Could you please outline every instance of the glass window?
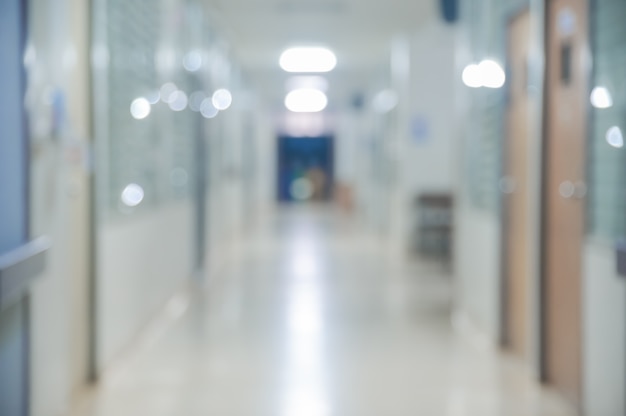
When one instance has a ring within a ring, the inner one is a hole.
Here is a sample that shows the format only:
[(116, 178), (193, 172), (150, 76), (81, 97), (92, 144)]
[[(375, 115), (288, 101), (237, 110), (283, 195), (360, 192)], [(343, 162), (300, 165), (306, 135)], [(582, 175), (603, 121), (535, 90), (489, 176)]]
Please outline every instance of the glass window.
[(588, 212), (589, 233), (594, 236), (609, 239), (626, 236), (626, 157), (623, 134), (626, 129), (626, 27), (623, 23), (626, 18), (626, 3), (622, 0), (606, 0), (595, 2), (595, 10), (592, 17), (592, 43), (594, 70), (592, 81), (592, 93), (590, 97), (592, 112), (589, 149), (589, 187), (590, 195)]

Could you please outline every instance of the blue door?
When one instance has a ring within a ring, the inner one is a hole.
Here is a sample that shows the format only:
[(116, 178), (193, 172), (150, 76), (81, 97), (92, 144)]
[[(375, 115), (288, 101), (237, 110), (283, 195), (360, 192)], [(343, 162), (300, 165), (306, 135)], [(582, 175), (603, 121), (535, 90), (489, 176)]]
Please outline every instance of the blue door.
[(334, 156), (333, 137), (329, 136), (311, 137), (300, 137), (284, 136), (278, 138), (278, 198), (281, 202), (304, 201), (325, 201), (330, 200), (333, 186)]
[[(23, 97), (24, 86), (23, 52), (25, 25), (25, 8), (22, 0), (0, 0), (0, 89), (2, 96), (0, 103), (0, 259), (9, 254), (14, 253), (26, 244), (28, 236), (27, 177), (27, 153)], [(26, 295), (10, 298), (6, 292), (13, 287), (0, 279), (0, 416), (25, 416), (28, 412), (28, 301)]]

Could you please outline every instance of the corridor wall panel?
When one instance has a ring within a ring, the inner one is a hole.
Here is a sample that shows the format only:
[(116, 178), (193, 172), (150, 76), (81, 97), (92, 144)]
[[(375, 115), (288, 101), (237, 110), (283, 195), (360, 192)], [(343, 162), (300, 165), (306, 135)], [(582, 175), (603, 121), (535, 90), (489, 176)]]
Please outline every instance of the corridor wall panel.
[(31, 292), (31, 390), (30, 411), (32, 416), (57, 416), (66, 413), (74, 393), (83, 387), (87, 380), (89, 347), (88, 321), (89, 209), (88, 199), (90, 191), (88, 154), (90, 135), (88, 3), (78, 0), (28, 0), (28, 42), (24, 62), (27, 73), (26, 107), (28, 114), (28, 128), (30, 144), (29, 194), (31, 205), (29, 212), (31, 237), (45, 235), (49, 237), (52, 245), (46, 256), (45, 270), (33, 286)]
[[(607, 89), (612, 99), (612, 107), (593, 110), (590, 146), (590, 175), (589, 228), (589, 233), (594, 236), (607, 239), (613, 239), (626, 236), (626, 154), (624, 139), (626, 132), (626, 71), (626, 26), (623, 22), (626, 17), (626, 3), (619, 0), (597, 1), (593, 17), (592, 36), (593, 62), (593, 87), (602, 87)], [(611, 128), (614, 133), (611, 139)]]
[(194, 141), (199, 133), (198, 113), (189, 110), (188, 101), (191, 94), (192, 74), (183, 67), (183, 58), (193, 50), (202, 50), (211, 38), (206, 35), (195, 45), (192, 33), (204, 31), (202, 13), (192, 12), (193, 2), (174, 0), (95, 0), (93, 13), (94, 89), (98, 207), (98, 329), (98, 367), (104, 368), (183, 284), (193, 271), (194, 217), (192, 194), (195, 182)]
[[(244, 206), (241, 146), (246, 102), (246, 86), (240, 71), (232, 59), (228, 45), (220, 36), (204, 2), (197, 0), (94, 0), (93, 21), (93, 67), (98, 205), (98, 363), (101, 370), (137, 334), (167, 300), (189, 282), (191, 277), (202, 279), (206, 277), (204, 266), (216, 259), (216, 249), (239, 230), (248, 207)], [(210, 102), (214, 90), (228, 88), (233, 94), (233, 106), (210, 117), (199, 111), (200, 102)]]
[(611, 97), (612, 105), (608, 108), (595, 108), (591, 107), (591, 124), (589, 141), (588, 174), (588, 238), (584, 250), (584, 374), (584, 406), (587, 414), (601, 416), (621, 415), (626, 413), (626, 329), (623, 318), (626, 314), (626, 281), (615, 272), (616, 262), (614, 244), (617, 239), (626, 237), (626, 152), (623, 141), (626, 130), (626, 27), (623, 22), (626, 18), (626, 3), (622, 0), (593, 1), (591, 36), (593, 64), (592, 87), (605, 87)]
[[(498, 189), (498, 181), (500, 174), (500, 162), (502, 126), (503, 106), (504, 96), (501, 90), (481, 88), (468, 91), (469, 99), (471, 103), (468, 129), (465, 138), (466, 161), (464, 174), (470, 200), (475, 207), (492, 212), (497, 212), (499, 200)], [(462, 10), (464, 22), (468, 36), (468, 40), (472, 62), (477, 63), (486, 58), (503, 58), (503, 28), (499, 20), (503, 7), (502, 2), (479, 1), (475, 0), (462, 4)]]

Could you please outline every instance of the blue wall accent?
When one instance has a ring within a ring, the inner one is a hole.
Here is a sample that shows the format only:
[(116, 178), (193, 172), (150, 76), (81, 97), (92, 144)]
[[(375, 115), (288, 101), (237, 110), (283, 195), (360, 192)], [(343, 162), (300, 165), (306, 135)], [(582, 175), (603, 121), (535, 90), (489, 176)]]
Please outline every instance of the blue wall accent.
[(17, 247), (26, 241), (26, 219), (28, 214), (26, 204), (26, 169), (23, 108), (23, 89), (22, 76), (23, 72), (22, 33), (22, 14), (20, 0), (0, 0), (0, 55), (2, 59), (0, 63), (0, 92), (2, 96), (0, 103), (0, 253)]
[[(25, 128), (23, 50), (24, 28), (24, 0), (0, 0), (0, 196), (0, 255), (16, 248), (27, 241), (27, 222), (29, 213), (27, 207), (28, 177), (26, 168), (27, 152)], [(28, 304), (26, 300), (22, 300), (0, 310), (0, 416), (28, 416), (28, 411)]]

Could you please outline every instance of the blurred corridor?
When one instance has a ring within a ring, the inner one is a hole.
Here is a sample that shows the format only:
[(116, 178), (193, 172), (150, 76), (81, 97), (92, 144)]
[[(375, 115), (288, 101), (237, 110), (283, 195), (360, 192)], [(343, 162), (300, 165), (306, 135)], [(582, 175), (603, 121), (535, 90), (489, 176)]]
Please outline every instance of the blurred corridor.
[(576, 414), (555, 393), (540, 388), (520, 363), (502, 355), (460, 322), (455, 322), (458, 332), (453, 331), (451, 316), (451, 278), (439, 265), (421, 266), (404, 263), (389, 255), (386, 246), (332, 208), (319, 206), (282, 208), (257, 230), (231, 248), (224, 266), (204, 291), (195, 289), (173, 298), (132, 348), (104, 374), (100, 386), (71, 416), (190, 415), (358, 415), (362, 416), (423, 414), (436, 415), (536, 415), (567, 416)]
[(79, 0), (0, 0), (0, 416), (122, 416), (131, 414), (273, 416), (543, 415), (626, 416), (626, 0)]

